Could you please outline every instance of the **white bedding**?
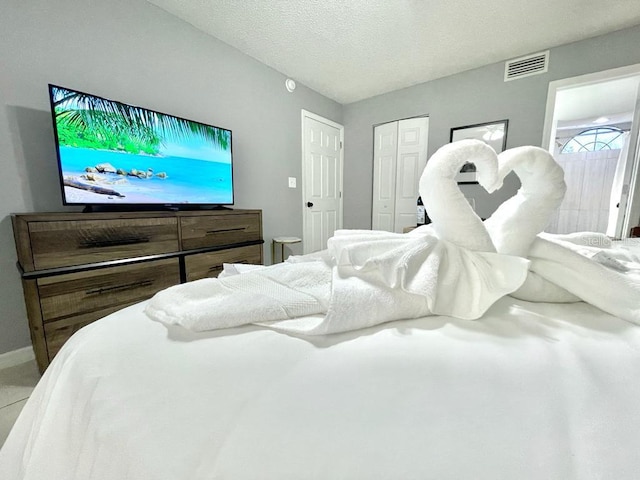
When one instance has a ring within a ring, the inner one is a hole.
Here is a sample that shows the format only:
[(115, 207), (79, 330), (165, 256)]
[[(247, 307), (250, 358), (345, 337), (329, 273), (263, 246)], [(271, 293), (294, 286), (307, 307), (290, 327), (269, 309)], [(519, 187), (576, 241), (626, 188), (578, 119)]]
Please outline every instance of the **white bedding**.
[[(545, 216), (564, 193), (564, 181), (549, 153), (527, 146), (497, 155), (480, 141), (464, 140), (459, 146), (445, 146), (430, 159), (421, 180), (421, 196), (437, 206), (433, 227), (407, 236), (342, 231), (329, 243), (330, 269), (301, 263), (256, 269), (230, 277), (178, 286), (81, 329), (63, 346), (34, 391), (0, 453), (0, 480), (198, 480), (203, 479), (262, 480), (594, 479), (637, 480), (640, 476), (640, 255), (636, 244), (590, 245), (603, 237), (587, 233), (565, 238), (538, 236)], [(476, 159), (481, 185), (493, 189), (511, 169), (520, 176), (523, 184), (517, 195), (502, 205), (486, 230), (455, 185), (454, 176), (469, 155)], [(505, 295), (510, 292), (536, 300), (574, 303), (531, 303)], [(516, 215), (524, 212), (531, 221), (523, 230)], [(272, 320), (268, 325), (237, 325)], [(381, 324), (394, 319), (427, 316)], [(144, 312), (156, 312), (154, 322)]]
[(38, 385), (0, 453), (0, 476), (3, 480), (186, 479), (367, 479), (637, 479), (640, 467), (640, 328), (585, 304), (535, 304), (504, 297), (476, 322), (437, 316), (392, 323), (355, 332), (303, 338), (285, 335), (264, 327), (248, 326), (213, 332), (192, 333), (150, 321), (143, 313), (144, 303), (133, 306), (83, 328), (64, 346)]

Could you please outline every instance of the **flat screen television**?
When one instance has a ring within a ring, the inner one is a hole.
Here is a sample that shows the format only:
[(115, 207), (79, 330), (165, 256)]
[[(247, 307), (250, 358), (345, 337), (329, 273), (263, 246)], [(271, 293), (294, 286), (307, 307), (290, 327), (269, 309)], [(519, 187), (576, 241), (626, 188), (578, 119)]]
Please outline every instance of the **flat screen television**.
[(63, 201), (64, 205), (107, 206), (130, 208), (137, 206), (181, 208), (234, 205), (232, 134), (230, 130), (197, 122), (54, 85), (49, 85), (49, 91)]

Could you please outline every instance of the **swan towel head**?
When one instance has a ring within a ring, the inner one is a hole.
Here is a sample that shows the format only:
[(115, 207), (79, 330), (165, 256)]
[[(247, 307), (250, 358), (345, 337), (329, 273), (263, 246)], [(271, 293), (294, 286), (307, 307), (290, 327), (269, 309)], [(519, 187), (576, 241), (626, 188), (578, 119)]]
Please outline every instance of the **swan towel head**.
[(475, 163), (479, 183), (490, 192), (499, 184), (498, 167), (498, 158), (494, 150), (488, 145), (478, 140), (463, 140), (442, 146), (428, 161), (419, 182), (419, 191), (437, 235), (442, 239), (464, 248), (475, 251), (495, 252), (495, 248), (487, 230), (460, 190), (455, 177), (465, 163)]
[(522, 182), (517, 194), (505, 202), (483, 223), (498, 253), (527, 257), (532, 244), (537, 236), (548, 224), (552, 214), (560, 206), (566, 191), (566, 185), (564, 181), (564, 172), (549, 152), (539, 147), (525, 146), (507, 150), (498, 155), (498, 179), (500, 184), (509, 173), (514, 172)]

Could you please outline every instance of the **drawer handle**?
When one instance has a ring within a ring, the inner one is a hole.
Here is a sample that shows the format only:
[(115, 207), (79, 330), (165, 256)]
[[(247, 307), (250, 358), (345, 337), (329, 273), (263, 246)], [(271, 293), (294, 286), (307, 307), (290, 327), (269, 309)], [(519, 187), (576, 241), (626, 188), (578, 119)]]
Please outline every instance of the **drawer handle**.
[(81, 242), (79, 246), (82, 248), (98, 248), (114, 246), (127, 245), (142, 243), (149, 243), (149, 237), (122, 237), (124, 238), (113, 239), (97, 240)]
[(220, 233), (233, 232), (238, 231), (242, 231), (246, 230), (246, 227), (238, 227), (234, 228), (222, 229), (210, 230), (206, 231), (206, 235), (211, 235)]
[(150, 286), (154, 283), (149, 280), (144, 280), (142, 281), (136, 282), (128, 284), (105, 287), (93, 289), (85, 291), (85, 295), (101, 294), (106, 292), (110, 292), (126, 290), (142, 287)]

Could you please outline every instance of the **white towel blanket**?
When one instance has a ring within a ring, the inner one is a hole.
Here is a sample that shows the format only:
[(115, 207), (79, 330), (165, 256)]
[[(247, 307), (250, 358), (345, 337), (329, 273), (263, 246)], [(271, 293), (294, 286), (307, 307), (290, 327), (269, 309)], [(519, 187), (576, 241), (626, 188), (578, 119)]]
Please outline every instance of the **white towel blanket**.
[(277, 264), (272, 266), (239, 271), (237, 266), (225, 266), (227, 273), (219, 278), (209, 278), (178, 285), (159, 292), (152, 298), (145, 311), (149, 317), (168, 325), (179, 325), (189, 330), (200, 331), (224, 328), (253, 323), (300, 317), (325, 312), (328, 306), (331, 292), (331, 268), (325, 261), (314, 261), (296, 264)]
[(149, 317), (166, 324), (177, 325), (195, 331), (212, 330), (251, 323), (281, 321), (270, 325), (280, 330), (313, 335), (355, 330), (394, 320), (420, 317), (432, 314), (449, 315), (466, 319), (478, 319), (496, 300), (518, 288), (527, 276), (528, 261), (522, 258), (483, 252), (474, 252), (439, 239), (427, 229), (422, 233), (407, 235), (373, 231), (347, 230), (339, 231), (329, 240), (326, 254), (238, 273), (228, 266), (222, 278), (201, 280), (171, 287), (155, 295), (145, 310)]
[[(568, 235), (553, 235), (543, 233), (537, 236), (531, 247), (529, 254), (531, 271), (552, 284), (562, 287), (579, 299), (591, 304), (611, 314), (640, 325), (640, 248), (612, 248), (610, 239), (602, 234), (588, 232)], [(536, 300), (536, 294), (541, 292), (533, 292), (531, 300)]]

